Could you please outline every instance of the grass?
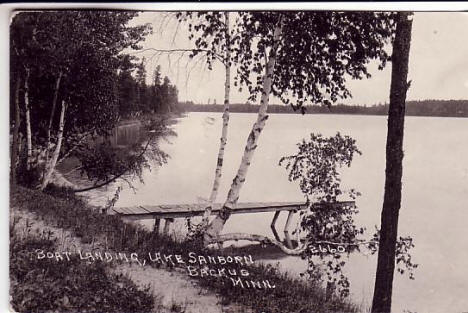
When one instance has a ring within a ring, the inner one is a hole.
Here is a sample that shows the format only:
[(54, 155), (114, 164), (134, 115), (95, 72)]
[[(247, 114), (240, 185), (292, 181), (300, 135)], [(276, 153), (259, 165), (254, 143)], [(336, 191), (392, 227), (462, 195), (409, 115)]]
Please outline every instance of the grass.
[[(32, 313), (37, 312), (91, 312), (155, 312), (155, 301), (148, 287), (142, 288), (137, 287), (132, 281), (123, 275), (111, 274), (107, 269), (107, 265), (103, 262), (96, 262), (89, 264), (84, 263), (75, 256), (71, 256), (67, 261), (57, 262), (49, 258), (39, 259), (35, 253), (36, 249), (53, 252), (56, 247), (56, 241), (31, 233), (26, 229), (21, 229), (10, 233), (10, 293), (12, 297), (11, 305), (15, 311)], [(20, 237), (20, 233), (29, 235)], [(28, 224), (23, 227), (28, 229)]]
[(187, 305), (187, 301), (180, 302), (173, 298), (171, 304), (169, 308), (170, 312), (179, 313), (185, 313), (187, 309), (188, 303)]
[[(211, 256), (223, 255), (223, 251), (208, 250), (193, 242), (179, 242), (167, 237), (145, 230), (141, 226), (123, 222), (118, 216), (102, 214), (96, 209), (90, 207), (65, 190), (53, 189), (48, 190), (49, 194), (20, 187), (12, 187), (10, 195), (11, 207), (18, 207), (33, 212), (48, 224), (69, 230), (76, 236), (81, 238), (84, 243), (100, 242), (105, 244), (104, 249), (119, 252), (138, 253), (139, 257), (146, 258), (148, 265), (158, 267), (163, 266), (159, 263), (150, 262), (147, 252), (159, 252), (172, 255), (179, 254), (187, 261), (189, 252), (194, 252), (198, 255)], [(248, 279), (256, 281), (268, 280), (275, 288), (263, 289), (234, 287), (230, 279), (210, 276), (195, 277), (200, 285), (216, 293), (221, 296), (223, 304), (238, 303), (250, 308), (256, 312), (275, 313), (296, 313), (317, 312), (324, 313), (341, 312), (358, 312), (357, 306), (352, 304), (346, 299), (335, 298), (327, 299), (325, 291), (319, 282), (311, 281), (307, 282), (280, 272), (274, 266), (261, 264), (245, 265), (231, 263), (228, 268), (238, 271), (242, 268), (247, 270), (249, 274)], [(219, 264), (209, 264), (210, 268), (216, 270), (224, 266)], [(174, 266), (168, 263), (169, 268)]]

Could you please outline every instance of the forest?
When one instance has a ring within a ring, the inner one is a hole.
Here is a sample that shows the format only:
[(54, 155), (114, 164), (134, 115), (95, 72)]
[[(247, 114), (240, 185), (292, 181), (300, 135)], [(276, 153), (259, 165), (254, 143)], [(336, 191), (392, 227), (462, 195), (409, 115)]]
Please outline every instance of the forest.
[(168, 113), (180, 111), (178, 100), (178, 91), (176, 86), (172, 84), (167, 76), (162, 76), (160, 66), (157, 66), (151, 76), (151, 83), (147, 85), (147, 75), (145, 65), (145, 60), (144, 56), (140, 62), (136, 63), (127, 55), (121, 67), (118, 71), (116, 79), (116, 97), (118, 100), (118, 108), (120, 116), (123, 118), (131, 117), (136, 115), (148, 113)]
[[(406, 101), (405, 115), (410, 116), (427, 116), (450, 117), (468, 117), (468, 100), (416, 100), (416, 101)], [(332, 106), (316, 105), (308, 105), (304, 107), (304, 114), (345, 114), (368, 115), (388, 115), (389, 104), (377, 104), (369, 106), (336, 104)], [(179, 104), (184, 110), (190, 112), (223, 112), (223, 106), (215, 104), (195, 104), (190, 101)], [(245, 113), (254, 113), (258, 112), (258, 106), (247, 103), (244, 104), (234, 103), (230, 106), (230, 112)], [(268, 113), (299, 113), (290, 106), (275, 104), (271, 104), (268, 108)]]
[(148, 80), (145, 66), (146, 62), (144, 58), (139, 59), (135, 54), (145, 37), (152, 32), (152, 25), (128, 26), (129, 21), (138, 16), (138, 12), (82, 11), (48, 12), (19, 12), (12, 18), (10, 43), (10, 109), (11, 175), (13, 183), (19, 178), (25, 184), (45, 189), (56, 172), (56, 165), (68, 158), (76, 158), (82, 165), (81, 170), (92, 182), (108, 181), (120, 176), (139, 172), (143, 163), (147, 160), (147, 156), (135, 157), (135, 150), (142, 150), (139, 145), (124, 153), (115, 151), (108, 139), (114, 129), (127, 120), (137, 120), (153, 130), (163, 128), (161, 118), (178, 110), (178, 90), (157, 66)]

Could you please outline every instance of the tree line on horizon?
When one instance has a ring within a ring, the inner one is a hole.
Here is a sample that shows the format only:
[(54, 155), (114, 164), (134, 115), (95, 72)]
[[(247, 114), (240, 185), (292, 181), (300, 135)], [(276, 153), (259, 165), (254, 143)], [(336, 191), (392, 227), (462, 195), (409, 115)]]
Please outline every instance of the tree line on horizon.
[[(408, 116), (426, 116), (449, 117), (468, 117), (468, 100), (434, 100), (414, 100), (406, 102), (405, 114)], [(389, 103), (383, 104), (375, 104), (371, 106), (357, 105), (352, 105), (336, 104), (329, 107), (325, 105), (309, 105), (305, 106), (304, 114), (345, 114), (368, 115), (388, 115)], [(188, 112), (223, 112), (223, 105), (219, 104), (196, 104), (190, 100), (179, 104), (180, 108)], [(230, 112), (237, 113), (258, 113), (258, 105), (254, 105), (249, 103), (236, 103), (230, 105)], [(275, 104), (270, 104), (267, 113), (279, 113), (284, 114), (299, 113), (302, 111), (296, 111), (290, 106)]]

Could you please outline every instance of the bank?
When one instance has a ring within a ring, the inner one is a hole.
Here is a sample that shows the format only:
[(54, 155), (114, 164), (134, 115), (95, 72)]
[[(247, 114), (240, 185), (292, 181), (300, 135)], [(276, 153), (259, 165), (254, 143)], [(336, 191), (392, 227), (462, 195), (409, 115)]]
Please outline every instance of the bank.
[[(65, 189), (47, 188), (46, 193), (18, 186), (12, 186), (10, 194), (10, 210), (29, 212), (46, 224), (65, 231), (78, 238), (81, 244), (93, 245), (90, 251), (102, 251), (101, 257), (106, 252), (132, 254), (137, 255), (141, 264), (131, 264), (124, 259), (108, 262), (104, 259), (87, 260), (77, 256), (77, 263), (110, 268), (116, 265), (127, 268), (126, 274), (130, 277), (132, 272), (146, 271), (147, 281), (157, 280), (157, 276), (152, 279), (151, 274), (158, 275), (154, 270), (172, 273), (193, 286), (194, 290), (205, 290), (214, 297), (212, 301), (218, 301), (222, 308), (231, 308), (221, 312), (263, 312), (267, 313), (306, 312), (357, 312), (361, 309), (347, 300), (336, 297), (329, 298), (319, 282), (310, 281), (305, 282), (281, 272), (273, 266), (254, 262), (235, 262), (235, 256), (226, 254), (222, 251), (208, 250), (193, 242), (179, 241), (148, 231), (139, 225), (122, 221), (118, 216), (104, 214), (95, 208), (90, 206)], [(153, 262), (156, 251), (164, 255), (179, 255), (183, 263), (171, 262)], [(199, 257), (195, 263), (195, 256), (202, 256), (206, 260), (233, 260), (233, 262), (212, 262), (206, 265)], [(163, 294), (169, 288), (159, 285), (157, 292)], [(53, 297), (63, 299), (62, 291), (55, 291)], [(27, 252), (32, 254), (37, 248), (36, 244), (23, 249), (34, 249)], [(19, 302), (18, 295), (12, 294), (13, 302)], [(11, 260), (16, 259), (15, 250), (12, 250)], [(30, 268), (26, 271), (35, 272), (37, 268)], [(209, 275), (222, 272), (226, 275)], [(190, 299), (179, 299), (185, 301), (190, 301)], [(33, 294), (23, 296), (33, 297)], [(57, 281), (58, 286), (62, 283)]]

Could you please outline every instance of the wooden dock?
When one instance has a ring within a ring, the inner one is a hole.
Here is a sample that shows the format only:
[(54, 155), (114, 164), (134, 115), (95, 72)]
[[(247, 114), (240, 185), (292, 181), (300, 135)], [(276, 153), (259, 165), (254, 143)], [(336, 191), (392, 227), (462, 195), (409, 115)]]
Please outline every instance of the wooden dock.
[[(159, 231), (160, 220), (165, 220), (164, 233), (168, 233), (171, 224), (175, 218), (187, 218), (197, 216), (202, 216), (207, 205), (204, 203), (198, 203), (196, 204), (185, 204), (151, 205), (127, 207), (116, 207), (112, 209), (116, 214), (130, 220), (139, 220), (154, 219), (154, 231)], [(276, 221), (281, 211), (287, 211), (288, 215), (284, 230), (287, 241), (289, 237), (289, 228), (292, 216), (295, 212), (306, 210), (308, 206), (303, 202), (247, 202), (245, 203), (238, 203), (236, 207), (232, 209), (231, 214), (238, 214), (270, 212), (274, 212), (271, 226), (274, 236), (279, 240), (275, 227)], [(312, 206), (317, 209), (323, 208), (324, 209), (332, 207), (355, 206), (355, 201), (344, 201), (346, 202), (324, 203), (313, 203)], [(211, 214), (215, 216), (221, 209), (223, 204), (217, 203), (213, 205)]]

